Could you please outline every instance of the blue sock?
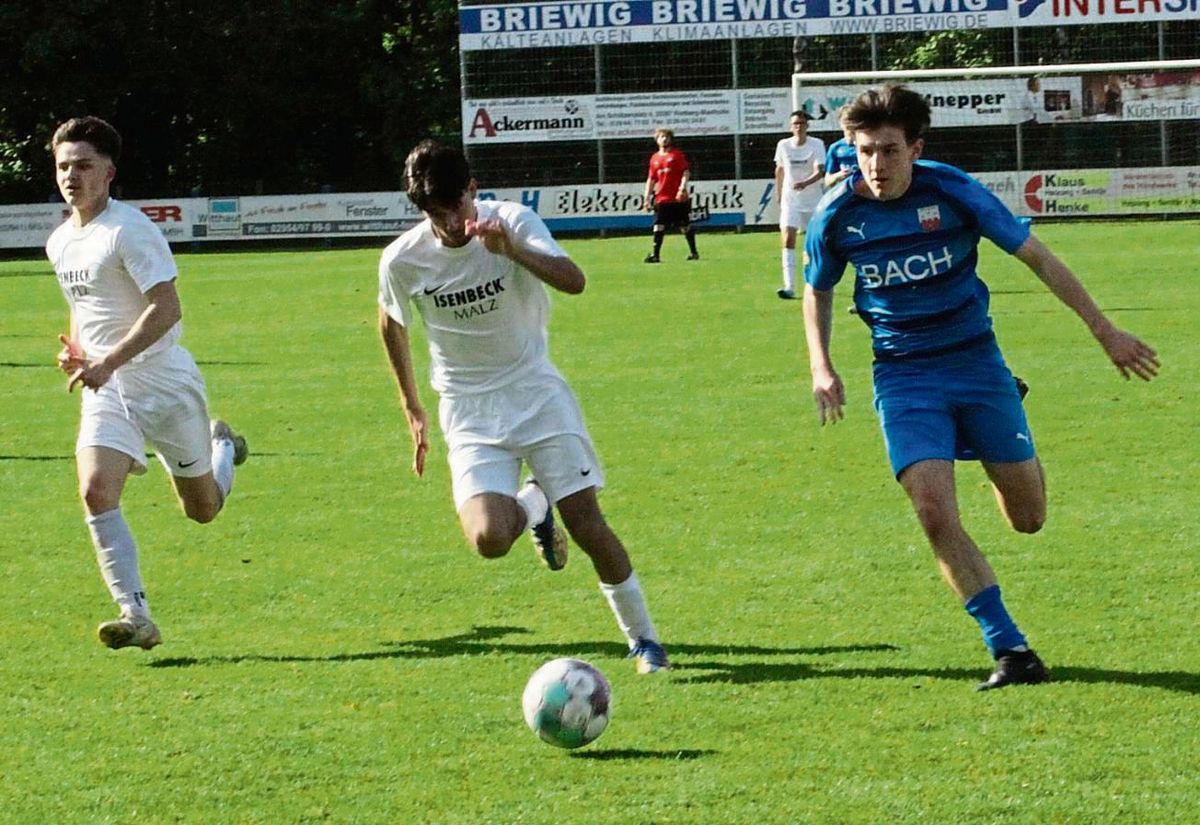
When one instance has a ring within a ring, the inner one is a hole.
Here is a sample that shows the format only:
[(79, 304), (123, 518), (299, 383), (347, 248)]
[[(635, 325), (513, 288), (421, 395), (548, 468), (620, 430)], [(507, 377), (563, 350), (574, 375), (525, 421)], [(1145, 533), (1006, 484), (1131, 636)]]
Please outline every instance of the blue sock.
[(1003, 603), (999, 586), (994, 584), (977, 593), (966, 602), (965, 609), (980, 624), (984, 642), (994, 657), (1000, 651), (1026, 649), (1026, 640), (1007, 611)]

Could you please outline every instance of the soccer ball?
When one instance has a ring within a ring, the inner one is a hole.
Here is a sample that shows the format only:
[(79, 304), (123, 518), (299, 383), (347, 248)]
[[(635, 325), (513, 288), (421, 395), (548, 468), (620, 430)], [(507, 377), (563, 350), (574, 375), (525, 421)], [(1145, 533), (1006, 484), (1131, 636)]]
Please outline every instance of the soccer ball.
[(544, 741), (555, 746), (568, 749), (582, 747), (598, 738), (608, 724), (610, 703), (610, 687), (602, 673), (589, 663), (578, 659), (558, 658), (545, 663), (531, 677), (523, 693), (522, 706), (526, 724)]

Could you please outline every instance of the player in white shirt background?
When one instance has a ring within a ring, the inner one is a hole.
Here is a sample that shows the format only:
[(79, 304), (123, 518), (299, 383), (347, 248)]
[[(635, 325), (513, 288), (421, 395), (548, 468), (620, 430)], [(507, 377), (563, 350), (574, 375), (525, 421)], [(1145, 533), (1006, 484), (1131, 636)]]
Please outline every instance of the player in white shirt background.
[[(583, 292), (586, 276), (554, 240), (536, 212), (516, 203), (476, 200), (476, 185), (462, 150), (426, 140), (413, 149), (406, 160), (405, 181), (408, 197), (427, 218), (384, 249), (379, 266), (379, 329), (398, 387), (414, 448), (412, 470), (423, 476), (430, 426), (415, 379), (408, 334), (414, 305), (423, 319), (431, 355), (431, 384), (439, 396), (438, 415), (446, 441), (454, 502), (467, 540), (481, 556), (491, 559), (505, 556), (521, 533), (529, 528), (539, 557), (554, 571), (566, 564), (566, 537), (555, 522), (555, 507), (571, 537), (590, 558), (605, 596), (642, 674), (669, 667), (625, 547), (606, 522), (596, 497), (604, 476), (574, 395), (547, 355), (547, 322), (550, 305), (545, 285), (570, 295)], [(519, 483), (522, 461), (537, 479)]]
[(246, 460), (246, 443), (223, 422), (209, 419), (204, 383), (191, 355), (179, 345), (182, 312), (175, 282), (177, 271), (168, 244), (153, 223), (138, 210), (109, 197), (121, 148), (121, 136), (111, 125), (96, 117), (81, 117), (60, 124), (51, 141), (59, 189), (71, 214), (50, 236), (45, 249), (70, 307), (69, 335), (60, 335), (59, 367), (69, 375), (67, 390), (81, 389), (81, 422), (75, 450), (79, 489), (102, 576), (121, 613), (116, 620), (102, 623), (97, 630), (101, 642), (112, 648), (135, 646), (148, 650), (162, 641), (151, 615), (139, 569), (137, 547), (119, 504), (128, 475), (145, 473), (146, 443), (150, 443), (169, 474), (186, 516), (203, 524), (215, 519), (232, 488), (234, 465)]
[(825, 146), (821, 140), (807, 135), (809, 115), (801, 108), (790, 115), (791, 136), (778, 142), (775, 154), (775, 190), (780, 209), (780, 233), (782, 248), (781, 260), (783, 287), (777, 290), (778, 298), (790, 300), (796, 298), (796, 236), (803, 233), (822, 194), (820, 183), (824, 178)]

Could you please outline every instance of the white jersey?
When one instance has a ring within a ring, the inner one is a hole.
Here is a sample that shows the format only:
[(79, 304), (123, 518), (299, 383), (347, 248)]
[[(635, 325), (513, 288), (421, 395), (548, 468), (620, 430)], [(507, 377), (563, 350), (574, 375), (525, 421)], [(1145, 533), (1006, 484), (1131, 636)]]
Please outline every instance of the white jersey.
[(811, 176), (815, 170), (823, 173), (825, 158), (825, 145), (819, 138), (809, 136), (798, 146), (793, 137), (786, 138), (778, 142), (774, 160), (777, 168), (782, 168), (784, 172), (781, 195), (783, 200), (794, 199), (805, 205), (811, 203), (808, 209), (814, 208), (822, 194), (822, 187), (819, 182), (799, 191), (793, 189), (794, 184)]
[[(104, 356), (126, 335), (149, 305), (144, 293), (157, 284), (174, 280), (178, 274), (169, 247), (162, 234), (142, 211), (110, 198), (105, 210), (83, 227), (75, 227), (69, 219), (52, 233), (46, 245), (46, 252), (71, 309), (81, 347), (91, 359)], [(169, 349), (177, 343), (181, 334), (181, 323), (177, 322), (170, 330), (135, 358), (131, 364)]]
[[(559, 376), (547, 355), (548, 296), (542, 281), (507, 257), (489, 252), (477, 237), (458, 249), (444, 246), (435, 236), (428, 218), (399, 237), (382, 252), (379, 268), (379, 304), (391, 319), (407, 327), (411, 321), (411, 304), (415, 304), (423, 320), (431, 354), (431, 384), (440, 395), (467, 395), (490, 391), (536, 375)], [(504, 223), (513, 242), (555, 257), (566, 257), (539, 216), (529, 208), (511, 202), (475, 201), (478, 221), (496, 217)]]

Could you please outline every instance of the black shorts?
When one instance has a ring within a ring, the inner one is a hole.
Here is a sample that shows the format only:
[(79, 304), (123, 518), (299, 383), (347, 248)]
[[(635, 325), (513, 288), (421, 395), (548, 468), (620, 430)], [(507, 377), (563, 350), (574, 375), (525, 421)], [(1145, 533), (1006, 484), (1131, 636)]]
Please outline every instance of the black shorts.
[(690, 226), (690, 216), (691, 206), (690, 201), (678, 201), (674, 202), (660, 202), (655, 205), (655, 226), (672, 227), (681, 227), (686, 228)]

